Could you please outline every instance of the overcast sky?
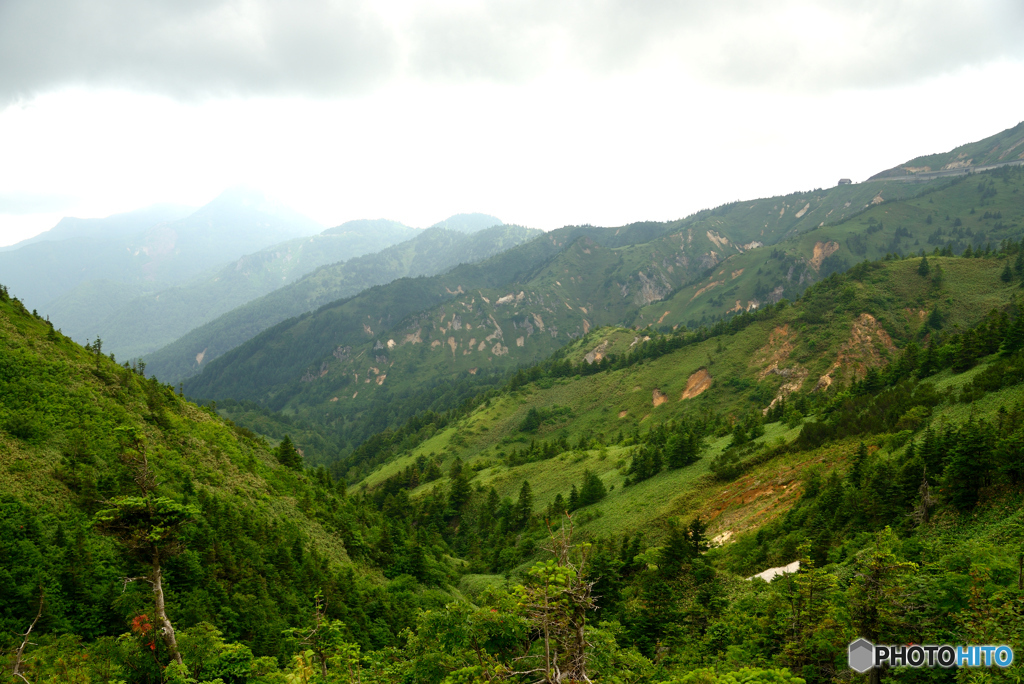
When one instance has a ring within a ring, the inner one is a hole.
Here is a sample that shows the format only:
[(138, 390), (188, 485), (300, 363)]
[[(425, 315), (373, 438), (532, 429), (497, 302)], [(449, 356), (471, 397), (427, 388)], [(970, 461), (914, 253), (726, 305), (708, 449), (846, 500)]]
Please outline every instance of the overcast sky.
[(680, 0), (387, 0), (1, 0), (0, 13), (0, 246), (51, 228), (62, 215), (102, 216), (164, 201), (199, 206), (234, 184), (254, 185), (327, 226), (358, 218), (390, 218), (423, 227), (456, 212), (483, 211), (511, 222), (547, 229), (573, 223), (615, 225), (637, 220), (667, 220), (725, 202), (832, 185), (843, 175), (857, 180), (921, 154), (942, 151), (995, 133), (1024, 119), (1024, 4), (1019, 0), (872, 0), (826, 1)]

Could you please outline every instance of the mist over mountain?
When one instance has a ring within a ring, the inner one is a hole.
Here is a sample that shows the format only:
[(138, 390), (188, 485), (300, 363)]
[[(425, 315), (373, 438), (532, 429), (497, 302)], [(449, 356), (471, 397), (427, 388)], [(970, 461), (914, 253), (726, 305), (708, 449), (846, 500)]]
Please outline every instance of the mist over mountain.
[(471, 234), (438, 227), (426, 229), (412, 239), (375, 253), (320, 268), (297, 281), (243, 305), (197, 328), (165, 347), (145, 356), (149, 372), (166, 381), (177, 382), (196, 373), (222, 354), (281, 321), (315, 309), (338, 299), (351, 297), (367, 289), (402, 278), (436, 275), (462, 263), (474, 263), (540, 236), (539, 230), (504, 225), (499, 223)]
[(225, 192), (203, 207), (182, 218), (164, 219), (169, 215), (157, 211), (90, 221), (70, 221), (53, 235), (59, 239), (39, 240), (12, 250), (0, 252), (0, 269), (7, 283), (21, 292), (26, 305), (45, 312), (49, 303), (83, 283), (92, 280), (108, 280), (150, 290), (184, 282), (228, 261), (285, 240), (319, 232), (323, 228), (311, 220), (267, 200), (258, 191), (233, 189)]
[(378, 250), (407, 239), (421, 231), (392, 221), (352, 221), (311, 236), (292, 239), (241, 257), (179, 285), (160, 287), (148, 283), (126, 284), (107, 281), (88, 281), (48, 304), (44, 309), (66, 334), (81, 342), (98, 337), (119, 357), (134, 358), (158, 349), (221, 314), (289, 283), (320, 266)]
[(31, 244), (42, 242), (51, 242), (77, 238), (88, 238), (103, 241), (130, 237), (158, 224), (176, 221), (185, 218), (195, 211), (194, 207), (170, 204), (159, 204), (149, 207), (106, 217), (85, 219), (72, 217), (63, 217), (53, 228), (9, 246), (0, 247), (0, 252), (13, 251)]

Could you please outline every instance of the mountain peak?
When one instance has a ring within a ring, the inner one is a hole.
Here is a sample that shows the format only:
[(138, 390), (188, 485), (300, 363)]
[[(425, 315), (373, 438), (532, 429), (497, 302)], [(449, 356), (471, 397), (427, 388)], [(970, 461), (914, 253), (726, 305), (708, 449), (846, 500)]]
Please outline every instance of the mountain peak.
[(459, 213), (451, 216), (430, 226), (432, 228), (438, 227), (465, 233), (472, 233), (498, 225), (505, 224), (502, 220), (490, 215), (479, 213)]

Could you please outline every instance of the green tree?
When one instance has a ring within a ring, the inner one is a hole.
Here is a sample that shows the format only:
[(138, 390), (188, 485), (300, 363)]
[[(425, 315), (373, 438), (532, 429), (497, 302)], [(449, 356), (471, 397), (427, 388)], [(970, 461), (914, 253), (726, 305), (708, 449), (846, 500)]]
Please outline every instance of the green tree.
[(293, 444), (289, 435), (285, 435), (275, 452), (278, 461), (284, 466), (296, 470), (301, 470), (303, 465), (302, 458)]
[(149, 567), (148, 575), (125, 581), (144, 580), (150, 584), (154, 595), (156, 620), (171, 657), (178, 663), (182, 663), (173, 626), (166, 613), (162, 566), (164, 560), (183, 551), (184, 546), (180, 539), (181, 530), (198, 516), (199, 510), (195, 506), (183, 504), (156, 494), (157, 484), (155, 471), (149, 461), (145, 441), (141, 434), (131, 429), (118, 428), (122, 443), (121, 459), (128, 468), (141, 495), (116, 497), (106, 503), (106, 507), (96, 513), (94, 520), (98, 531), (114, 538), (135, 558)]
[(606, 489), (600, 477), (596, 475), (589, 470), (584, 471), (582, 486), (579, 491), (578, 502), (579, 507), (587, 506), (602, 500), (607, 494)]
[(927, 277), (930, 271), (930, 268), (926, 256), (922, 256), (918, 269), (918, 274), (923, 277)]
[(546, 548), (553, 556), (552, 560), (537, 563), (529, 570), (527, 582), (515, 590), (523, 613), (534, 629), (540, 646), (540, 652), (520, 661), (535, 665), (517, 674), (539, 675), (545, 684), (556, 684), (591, 681), (587, 674), (590, 645), (587, 634), (587, 613), (597, 608), (592, 596), (593, 581), (588, 578), (588, 567), (592, 549), (591, 544), (573, 545), (572, 540), (573, 533), (571, 519), (568, 519), (557, 532), (552, 532), (550, 542)]
[(528, 527), (532, 516), (533, 501), (532, 490), (528, 481), (524, 480), (519, 493), (518, 499), (515, 505), (514, 519), (517, 528), (522, 529)]

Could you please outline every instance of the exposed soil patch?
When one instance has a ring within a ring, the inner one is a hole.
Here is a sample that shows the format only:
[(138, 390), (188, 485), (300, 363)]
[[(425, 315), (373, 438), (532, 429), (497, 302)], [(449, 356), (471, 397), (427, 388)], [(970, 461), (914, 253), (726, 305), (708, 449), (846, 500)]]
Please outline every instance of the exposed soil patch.
[(654, 388), (652, 395), (652, 402), (654, 407), (656, 407), (667, 402), (668, 398), (667, 394), (662, 391), (658, 388)]
[(817, 242), (814, 247), (813, 254), (810, 264), (818, 272), (823, 261), (837, 251), (840, 247), (839, 243), (832, 241), (827, 242)]
[(838, 350), (837, 359), (827, 373), (820, 377), (815, 387), (815, 391), (829, 387), (835, 379), (858, 380), (863, 378), (869, 368), (887, 365), (889, 361), (889, 356), (898, 350), (887, 333), (872, 315), (864, 312), (852, 323), (850, 337)]
[(689, 301), (691, 302), (699, 296), (709, 290), (719, 285), (724, 283), (724, 281), (715, 281), (700, 289), (693, 295)]
[(791, 331), (790, 326), (786, 325), (773, 329), (769, 335), (768, 343), (753, 354), (753, 365), (767, 364), (758, 376), (758, 381), (763, 380), (765, 376), (788, 358), (793, 349), (796, 335)]
[(682, 393), (680, 400), (691, 399), (701, 394), (709, 388), (713, 382), (713, 378), (706, 369), (699, 369), (688, 378), (686, 387)]
[(598, 362), (602, 360), (610, 344), (609, 340), (604, 340), (592, 350), (584, 356), (584, 360), (589, 364), (593, 364), (594, 362)]
[(623, 419), (621, 418), (626, 418), (628, 414), (628, 410), (623, 410), (618, 413), (618, 418)]

